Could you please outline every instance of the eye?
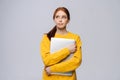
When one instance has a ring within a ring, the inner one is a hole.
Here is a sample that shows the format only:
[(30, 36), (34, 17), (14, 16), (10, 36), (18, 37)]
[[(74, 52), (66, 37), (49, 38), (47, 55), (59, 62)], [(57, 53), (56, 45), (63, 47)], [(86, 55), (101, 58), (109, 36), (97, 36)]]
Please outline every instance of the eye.
[(68, 17), (66, 16), (62, 16), (63, 19), (66, 19)]
[(55, 18), (59, 18), (58, 14)]

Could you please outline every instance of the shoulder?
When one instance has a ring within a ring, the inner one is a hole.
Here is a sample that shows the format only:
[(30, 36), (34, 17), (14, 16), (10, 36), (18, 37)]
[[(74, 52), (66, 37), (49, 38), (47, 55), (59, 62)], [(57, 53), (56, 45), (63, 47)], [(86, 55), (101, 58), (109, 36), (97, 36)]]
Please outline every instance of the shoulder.
[(47, 34), (43, 34), (42, 36), (42, 40), (40, 41), (49, 41), (48, 36), (47, 38)]
[(71, 36), (73, 36), (73, 37), (76, 41), (76, 43), (80, 46), (82, 46), (82, 42), (80, 37), (81, 36), (75, 33), (70, 32)]
[(80, 35), (77, 34), (72, 32), (68, 32), (71, 34), (69, 35), (75, 38), (80, 38)]
[(75, 33), (70, 32), (70, 36), (74, 39), (75, 39), (78, 44), (80, 44), (80, 47), (82, 45), (82, 41), (81, 40), (80, 35), (79, 35)]
[(43, 38), (47, 38), (47, 34), (43, 34), (42, 37)]

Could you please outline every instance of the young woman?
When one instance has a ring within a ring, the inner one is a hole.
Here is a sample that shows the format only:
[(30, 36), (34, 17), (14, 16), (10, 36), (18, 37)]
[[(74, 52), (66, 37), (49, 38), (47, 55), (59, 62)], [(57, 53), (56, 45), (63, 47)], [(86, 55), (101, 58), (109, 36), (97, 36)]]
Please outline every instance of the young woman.
[[(70, 15), (68, 9), (64, 7), (58, 7), (55, 11), (53, 17), (53, 19), (56, 25), (55, 24), (55, 28), (54, 26), (53, 29), (48, 32), (49, 33), (44, 34), (40, 44), (40, 51), (43, 61), (43, 62), (45, 66), (43, 73), (43, 80), (77, 80), (76, 75), (76, 71), (75, 73), (76, 68), (78, 68), (82, 60), (81, 45), (82, 44), (80, 39), (79, 35), (75, 34), (71, 32), (67, 31), (66, 27), (70, 20)], [(53, 54), (50, 53), (50, 45), (51, 37), (60, 38), (74, 39), (76, 42), (76, 43), (72, 45), (68, 45), (68, 46), (58, 51)], [(55, 75), (55, 74), (53, 75), (50, 73), (55, 72), (70, 72), (68, 71), (73, 71), (72, 75), (71, 76), (61, 75)], [(63, 62), (59, 62), (69, 56), (71, 54), (73, 54), (73, 56), (69, 59)]]

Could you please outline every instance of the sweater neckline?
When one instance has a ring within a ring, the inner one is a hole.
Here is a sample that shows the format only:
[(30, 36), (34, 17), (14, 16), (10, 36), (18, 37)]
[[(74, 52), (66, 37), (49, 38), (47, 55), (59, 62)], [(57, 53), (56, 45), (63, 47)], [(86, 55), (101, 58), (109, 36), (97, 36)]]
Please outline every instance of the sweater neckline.
[(61, 34), (57, 33), (54, 35), (59, 36), (68, 36), (70, 32), (69, 31), (65, 34)]

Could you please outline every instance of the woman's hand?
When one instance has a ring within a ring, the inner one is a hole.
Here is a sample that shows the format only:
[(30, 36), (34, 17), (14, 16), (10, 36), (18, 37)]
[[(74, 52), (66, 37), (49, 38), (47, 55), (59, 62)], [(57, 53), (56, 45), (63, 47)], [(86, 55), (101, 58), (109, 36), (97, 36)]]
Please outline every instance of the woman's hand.
[(52, 75), (51, 74), (50, 67), (45, 67), (45, 70), (48, 76)]
[(74, 53), (75, 52), (77, 48), (76, 44), (73, 44), (66, 47), (71, 51), (69, 52)]

